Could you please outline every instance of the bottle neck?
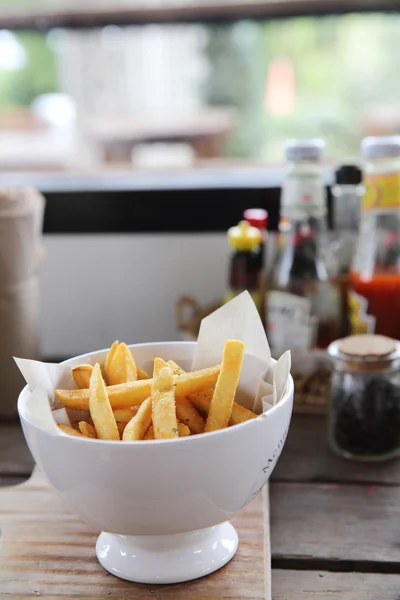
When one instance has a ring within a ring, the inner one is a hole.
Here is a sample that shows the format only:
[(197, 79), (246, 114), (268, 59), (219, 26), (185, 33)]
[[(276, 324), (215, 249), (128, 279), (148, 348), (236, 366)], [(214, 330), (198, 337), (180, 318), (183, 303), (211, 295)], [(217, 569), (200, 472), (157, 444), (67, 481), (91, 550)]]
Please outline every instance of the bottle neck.
[(355, 233), (358, 231), (360, 216), (360, 205), (362, 196), (364, 192), (364, 187), (361, 185), (336, 185), (332, 188), (333, 202), (332, 212), (333, 220), (333, 227), (336, 232), (347, 231), (351, 231)]

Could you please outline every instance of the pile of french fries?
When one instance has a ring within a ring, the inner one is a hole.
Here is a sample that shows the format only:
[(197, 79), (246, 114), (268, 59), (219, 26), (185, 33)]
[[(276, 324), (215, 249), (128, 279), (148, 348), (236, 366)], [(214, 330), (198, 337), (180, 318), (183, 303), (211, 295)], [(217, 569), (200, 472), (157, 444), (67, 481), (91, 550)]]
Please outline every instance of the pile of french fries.
[(134, 441), (171, 439), (210, 432), (242, 423), (258, 416), (234, 401), (244, 355), (244, 344), (238, 340), (228, 340), (225, 345), (221, 364), (194, 372), (185, 372), (174, 361), (155, 358), (152, 377), (138, 366), (126, 344), (115, 341), (108, 352), (104, 366), (84, 364), (72, 368), (72, 375), (78, 389), (74, 390), (55, 389), (55, 397), (67, 411), (81, 411), (84, 416), (89, 411), (90, 418), (75, 419), (76, 427), (58, 423), (59, 428), (65, 433), (76, 436), (110, 440)]

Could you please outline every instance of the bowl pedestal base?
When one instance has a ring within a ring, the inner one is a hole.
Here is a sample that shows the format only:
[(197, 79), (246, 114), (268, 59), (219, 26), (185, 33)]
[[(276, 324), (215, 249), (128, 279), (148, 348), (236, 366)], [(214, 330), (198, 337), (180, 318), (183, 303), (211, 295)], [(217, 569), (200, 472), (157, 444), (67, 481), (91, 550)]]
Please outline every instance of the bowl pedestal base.
[(156, 584), (168, 584), (184, 582), (205, 576), (221, 568), (231, 560), (236, 552), (238, 544), (238, 537), (235, 528), (227, 522), (205, 529), (182, 534), (129, 536), (102, 532), (98, 538), (96, 545), (96, 555), (102, 567), (112, 574), (120, 578), (139, 583)]

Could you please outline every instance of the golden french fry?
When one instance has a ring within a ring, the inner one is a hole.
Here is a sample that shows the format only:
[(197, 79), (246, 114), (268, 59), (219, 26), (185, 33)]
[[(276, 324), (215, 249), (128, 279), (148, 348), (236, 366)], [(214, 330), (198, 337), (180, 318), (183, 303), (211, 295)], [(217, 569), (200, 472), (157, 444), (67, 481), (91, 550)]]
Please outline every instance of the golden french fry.
[(130, 408), (113, 410), (114, 416), (117, 422), (124, 422), (126, 423), (130, 421), (132, 417), (136, 415), (137, 412), (139, 407), (135, 406)]
[[(153, 379), (142, 380), (124, 383), (107, 387), (107, 394), (110, 402), (113, 409), (128, 408), (139, 405), (148, 397), (150, 396)], [(175, 391), (175, 396), (178, 398), (188, 396), (193, 393), (200, 392), (212, 387), (216, 384), (220, 370), (220, 365), (216, 365), (202, 370), (186, 373), (174, 377)], [(54, 391), (56, 399), (67, 408), (81, 410), (88, 410), (89, 404), (89, 390), (63, 390), (59, 389)]]
[(170, 360), (168, 361), (167, 362), (168, 366), (171, 368), (174, 376), (177, 375), (181, 375), (185, 373), (185, 372), (175, 361), (171, 360)]
[[(202, 415), (207, 415), (211, 404), (212, 397), (214, 392), (212, 389), (190, 395), (189, 399)], [(233, 403), (231, 416), (229, 422), (229, 426), (236, 425), (252, 419), (257, 418), (257, 414), (235, 402)]]
[(203, 433), (205, 429), (205, 421), (200, 414), (191, 401), (186, 397), (180, 397), (176, 399), (176, 413), (177, 417), (181, 422), (189, 427), (191, 433), (196, 434)]
[(120, 440), (120, 437), (115, 419), (107, 393), (106, 387), (101, 372), (100, 366), (97, 362), (94, 367), (90, 381), (89, 394), (89, 410), (99, 439), (114, 440)]
[[(182, 375), (174, 376), (175, 392), (176, 399), (187, 396), (192, 393), (200, 392), (212, 387), (216, 384), (220, 371), (221, 365), (217, 365), (215, 366), (197, 371), (184, 373)], [(75, 391), (79, 393), (79, 390)]]
[(136, 365), (137, 369), (137, 375), (139, 380), (150, 379), (151, 377), (147, 372), (140, 367), (141, 366)]
[(126, 344), (122, 344), (124, 348), (125, 352), (126, 370), (126, 381), (134, 381), (138, 379), (137, 366), (135, 362), (131, 352), (127, 346)]
[[(150, 395), (151, 389), (152, 379), (138, 381), (125, 383), (107, 387), (107, 393), (113, 409), (128, 408), (139, 405)], [(88, 410), (89, 404), (89, 395), (88, 390), (55, 390), (55, 398), (60, 401), (66, 408), (81, 410)]]
[(172, 371), (169, 367), (163, 367), (153, 380), (151, 393), (152, 407), (152, 419), (155, 439), (169, 439), (178, 437), (178, 425), (176, 416), (174, 392), (174, 387)]
[(104, 367), (105, 377), (108, 385), (109, 384), (110, 384), (109, 378), (110, 374), (110, 370), (112, 361), (117, 350), (119, 345), (119, 343), (116, 339), (116, 342), (115, 340), (110, 348), (105, 361)]
[(90, 378), (93, 370), (93, 366), (88, 364), (83, 364), (72, 368), (72, 376), (76, 384), (79, 389), (84, 389), (89, 388)]
[(148, 430), (144, 438), (146, 440), (154, 440), (154, 429), (152, 425), (151, 425)]
[[(176, 402), (176, 411), (178, 419), (189, 427), (191, 433), (196, 434), (204, 432), (205, 425), (205, 421), (189, 399), (186, 397), (180, 397)], [(185, 372), (178, 364), (171, 360), (167, 362), (176, 377), (177, 376), (184, 374)]]
[(94, 427), (90, 424), (85, 421), (82, 421), (78, 424), (80, 432), (86, 437), (93, 438), (97, 438), (96, 432)]
[(108, 381), (110, 385), (114, 385), (127, 382), (128, 381), (137, 381), (137, 369), (131, 353), (125, 343), (120, 343), (113, 357), (108, 370)]
[(158, 357), (154, 359), (153, 372), (153, 378), (156, 376), (163, 367), (168, 367), (168, 364), (161, 358)]
[(142, 440), (145, 436), (152, 422), (152, 399), (150, 397), (144, 401), (139, 408), (136, 415), (132, 417), (132, 418), (125, 427), (122, 439), (124, 441), (133, 441)]
[(238, 340), (228, 340), (225, 344), (221, 369), (215, 388), (208, 415), (205, 428), (205, 433), (227, 427), (230, 419), (244, 355), (244, 343)]
[(57, 423), (58, 426), (62, 432), (71, 436), (80, 437), (85, 437), (84, 435), (71, 427), (68, 426), (60, 423)]
[(179, 437), (186, 437), (190, 435), (191, 435), (191, 433), (190, 429), (186, 424), (179, 422), (178, 425), (178, 433)]

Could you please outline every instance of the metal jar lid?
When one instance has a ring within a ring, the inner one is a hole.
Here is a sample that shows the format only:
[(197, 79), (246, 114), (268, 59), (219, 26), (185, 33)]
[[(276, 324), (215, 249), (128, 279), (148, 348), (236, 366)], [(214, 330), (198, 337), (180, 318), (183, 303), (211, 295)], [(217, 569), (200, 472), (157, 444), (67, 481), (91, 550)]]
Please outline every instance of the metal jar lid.
[(317, 160), (322, 158), (325, 148), (325, 142), (321, 139), (316, 138), (312, 139), (292, 139), (287, 141), (285, 145), (285, 156), (288, 161), (305, 160)]
[(391, 136), (387, 137), (368, 137), (363, 140), (361, 144), (361, 153), (364, 158), (368, 159), (372, 159), (400, 157), (400, 136)]
[(400, 367), (400, 343), (396, 340), (385, 336), (365, 334), (363, 335), (356, 335), (337, 340), (329, 345), (328, 349), (328, 353), (332, 360), (336, 361), (340, 361), (342, 369), (349, 372), (369, 373), (390, 371)]

